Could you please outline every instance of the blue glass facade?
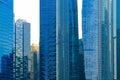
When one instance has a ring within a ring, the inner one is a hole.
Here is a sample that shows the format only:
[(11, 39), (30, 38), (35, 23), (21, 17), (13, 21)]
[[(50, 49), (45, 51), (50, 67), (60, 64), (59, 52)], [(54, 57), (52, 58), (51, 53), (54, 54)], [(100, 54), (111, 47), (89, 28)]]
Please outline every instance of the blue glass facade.
[[(111, 16), (111, 23), (112, 23), (112, 45), (113, 47), (112, 47), (112, 50), (114, 54), (112, 58), (115, 60), (113, 62), (115, 63), (113, 64), (114, 66), (113, 67), (114, 67), (114, 80), (119, 80), (120, 78), (119, 79), (117, 75), (119, 74), (117, 72), (119, 71), (117, 70), (118, 68), (117, 69), (119, 62), (117, 63), (117, 58), (119, 57), (117, 56), (118, 45), (119, 45), (119, 43), (117, 43), (118, 36), (117, 36), (118, 33), (117, 32), (116, 30), (117, 30), (118, 25), (117, 25), (118, 21), (116, 21), (118, 17), (117, 16), (118, 14), (117, 14), (117, 8), (116, 5), (119, 5), (117, 4), (118, 3), (117, 0), (111, 0), (111, 14), (112, 16)], [(116, 2), (117, 2), (117, 3)]]
[(56, 80), (56, 0), (40, 0), (40, 73), (39, 77), (40, 75), (40, 80)]
[(113, 28), (112, 23), (112, 19), (111, 15), (112, 16), (111, 12), (112, 8), (112, 2), (108, 0), (102, 0), (101, 2), (100, 0), (99, 16), (100, 25), (99, 26), (99, 36), (101, 47), (99, 47), (99, 51), (101, 54), (100, 53), (101, 57), (101, 60), (99, 57), (99, 62), (101, 62), (101, 65), (98, 65), (102, 68), (98, 71), (101, 72), (100, 75), (101, 78), (99, 79), (106, 80), (113, 80), (114, 78), (114, 56), (113, 47), (114, 49), (113, 40)]
[(69, 75), (70, 77), (69, 72), (70, 74), (69, 67), (69, 0), (57, 0), (57, 17), (56, 21), (57, 19), (56, 27), (57, 25), (56, 29), (57, 33), (56, 31), (57, 36), (56, 34), (57, 45), (56, 43), (57, 47), (57, 51), (56, 49), (57, 55), (57, 80), (69, 80)]
[[(70, 69), (69, 67), (70, 71), (69, 69), (70, 73), (70, 77), (69, 75), (70, 79), (68, 80), (81, 80), (80, 77), (81, 76), (83, 75), (80, 75), (80, 66), (77, 64), (79, 63), (78, 59), (80, 58), (79, 53), (79, 47), (78, 32), (78, 12), (77, 8), (78, 10), (77, 5), (77, 0), (69, 0), (69, 9), (68, 7), (69, 13), (69, 41), (68, 39), (69, 43), (69, 63)], [(66, 49), (67, 51), (67, 48)]]
[(116, 20), (116, 25), (117, 39), (117, 80), (120, 80), (120, 0), (116, 0), (116, 11), (117, 9), (116, 14), (116, 18), (117, 22)]
[(77, 5), (77, 0), (58, 0), (57, 3), (57, 30), (56, 28), (57, 32), (57, 38), (56, 36), (57, 40), (57, 79), (60, 80), (80, 80), (80, 66), (78, 64), (79, 47), (78, 36), (78, 20), (77, 16), (78, 18)]
[(120, 49), (120, 29), (117, 29), (117, 80), (119, 80), (120, 78), (120, 53), (119, 55)]
[[(82, 8), (83, 6), (82, 13), (82, 32), (83, 36), (84, 52), (85, 68), (85, 74), (86, 80), (99, 80), (98, 77), (98, 0), (83, 0), (83, 4)], [(94, 44), (93, 42), (94, 40)]]
[(80, 79), (78, 80), (86, 80), (85, 77), (85, 73), (84, 60), (84, 51), (83, 40), (81, 39), (79, 39), (79, 53), (78, 57), (79, 55), (78, 62), (80, 67), (79, 68), (80, 72), (79, 70), (80, 74)]
[(111, 13), (112, 5), (111, 7), (112, 2), (108, 0), (94, 0), (86, 1), (88, 0), (83, 0), (83, 5), (82, 16), (83, 14), (82, 21), (83, 39), (84, 47), (84, 51), (85, 67), (85, 71), (86, 79), (89, 80), (113, 80), (114, 76), (114, 60), (113, 55), (114, 57), (113, 46), (113, 33), (112, 28), (114, 27), (110, 24), (112, 24), (112, 20)]
[(13, 23), (13, 0), (0, 0), (0, 80), (13, 80), (13, 74), (11, 70), (12, 70), (13, 58), (9, 56), (13, 53), (12, 49), (13, 51), (13, 32), (14, 28)]

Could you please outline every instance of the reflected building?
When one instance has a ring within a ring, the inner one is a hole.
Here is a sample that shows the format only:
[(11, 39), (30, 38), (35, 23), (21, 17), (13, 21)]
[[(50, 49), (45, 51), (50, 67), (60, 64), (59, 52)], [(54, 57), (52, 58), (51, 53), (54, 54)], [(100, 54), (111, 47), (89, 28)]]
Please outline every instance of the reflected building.
[(15, 26), (15, 58), (14, 56), (15, 60), (15, 64), (14, 79), (17, 80), (29, 80), (30, 76), (30, 23), (29, 23), (24, 20), (20, 19), (16, 21)]
[(39, 57), (40, 61), (39, 59), (40, 62), (40, 69), (39, 67), (40, 73), (40, 80), (56, 80), (56, 0), (40, 0), (40, 50), (39, 48), (40, 52), (40, 56), (39, 54), (40, 58)]
[(13, 46), (13, 34), (14, 30), (13, 19), (14, 15), (13, 17), (13, 0), (0, 0), (0, 80), (11, 80), (13, 79), (13, 75), (12, 77), (13, 73), (10, 71), (13, 70), (12, 67), (12, 59), (10, 57), (11, 52), (12, 54)]
[(39, 53), (38, 55), (39, 48), (37, 44), (32, 44), (31, 49), (31, 53), (30, 57), (31, 63), (31, 68), (30, 72), (31, 70), (30, 76), (30, 80), (39, 80), (39, 68), (38, 70), (39, 66), (38, 64), (39, 58), (38, 60)]
[(77, 4), (77, 0), (57, 0), (57, 14), (56, 21), (57, 19), (56, 24), (56, 32), (57, 30), (56, 35), (57, 33), (56, 38), (56, 48), (57, 48), (56, 50), (57, 54), (56, 58), (57, 58), (56, 62), (57, 66), (57, 80), (80, 80), (80, 67), (78, 62), (79, 54), (79, 48), (78, 31), (78, 17)]
[(115, 69), (114, 60), (114, 53), (115, 55), (114, 49), (115, 43), (113, 38), (113, 34), (114, 32), (113, 27), (116, 27), (111, 24), (113, 23), (112, 16), (112, 0), (83, 0), (82, 18), (82, 29), (84, 49), (84, 53), (85, 67), (85, 74), (86, 80), (113, 80), (114, 78), (114, 67)]

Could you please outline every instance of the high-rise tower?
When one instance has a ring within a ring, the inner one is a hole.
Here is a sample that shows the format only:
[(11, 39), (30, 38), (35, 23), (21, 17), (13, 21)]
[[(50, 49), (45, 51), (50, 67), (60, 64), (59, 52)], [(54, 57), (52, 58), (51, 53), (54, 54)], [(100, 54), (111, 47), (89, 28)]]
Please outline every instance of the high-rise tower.
[[(13, 63), (10, 62), (14, 62), (9, 60), (12, 60), (10, 56), (9, 58), (10, 55), (13, 51), (13, 37), (14, 33), (12, 32), (14, 32), (14, 28), (13, 21), (14, 20), (13, 17), (14, 17), (13, 14), (13, 0), (0, 0), (0, 80), (13, 80), (13, 73), (11, 72), (11, 68)], [(4, 61), (6, 62), (3, 62)]]
[(56, 80), (56, 0), (40, 0), (40, 50), (39, 48), (40, 52), (40, 73), (39, 77), (40, 75), (40, 80)]
[(56, 30), (57, 31), (56, 34), (57, 34), (56, 37), (56, 41), (57, 45), (56, 43), (57, 51), (56, 49), (57, 55), (57, 62), (56, 60), (57, 66), (57, 80), (80, 80), (80, 68), (78, 64), (79, 47), (78, 32), (78, 19), (77, 4), (77, 0), (57, 0), (57, 10), (56, 27), (57, 25)]
[(85, 67), (85, 71), (86, 79), (89, 80), (113, 80), (114, 76), (114, 45), (113, 36), (114, 30), (113, 32), (113, 27), (116, 27), (112, 25), (113, 21), (112, 20), (112, 0), (83, 0), (82, 20), (83, 41), (84, 45), (84, 51)]
[(30, 55), (31, 65), (30, 69), (31, 67), (30, 80), (39, 80), (39, 68), (38, 70), (39, 66), (38, 61), (39, 61), (38, 57), (39, 53), (38, 55), (39, 48), (37, 44), (32, 44), (31, 47), (31, 54)]
[(29, 80), (30, 68), (30, 23), (29, 23), (24, 20), (20, 19), (16, 21), (15, 26), (15, 58), (14, 56), (15, 60), (15, 66), (14, 64), (15, 69), (14, 74), (14, 79), (18, 80), (22, 79), (20, 80), (24, 79), (22, 80)]

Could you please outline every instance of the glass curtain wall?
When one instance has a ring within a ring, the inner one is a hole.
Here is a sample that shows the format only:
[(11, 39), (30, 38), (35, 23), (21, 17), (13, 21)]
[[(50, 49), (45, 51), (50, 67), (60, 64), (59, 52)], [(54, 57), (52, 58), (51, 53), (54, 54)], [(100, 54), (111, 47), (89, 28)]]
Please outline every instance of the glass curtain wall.
[(40, 80), (56, 80), (56, 0), (40, 0), (40, 45), (39, 43), (40, 47), (40, 56), (39, 54), (40, 58), (39, 57), (40, 61), (39, 59), (40, 63)]
[(13, 80), (13, 64), (12, 66), (13, 62), (13, 56), (12, 58), (13, 52), (13, 34), (14, 30), (13, 19), (14, 21), (13, 16), (13, 0), (0, 0), (0, 80)]
[(78, 61), (77, 61), (79, 57), (79, 48), (78, 31), (78, 20), (77, 16), (78, 18), (77, 7), (77, 0), (57, 0), (57, 17), (56, 21), (57, 19), (56, 25), (57, 23), (57, 33), (56, 38), (57, 40), (56, 44), (57, 42), (57, 72), (58, 70), (57, 75), (57, 80), (79, 80), (80, 78), (80, 73), (79, 75), (80, 69), (78, 63)]
[[(113, 41), (113, 34), (111, 22), (111, 14), (112, 4), (111, 0), (94, 0), (86, 1), (88, 0), (83, 0), (83, 8), (82, 12), (83, 16), (82, 25), (83, 35), (84, 51), (85, 67), (86, 79), (89, 80), (89, 79), (96, 80), (113, 80), (114, 72), (114, 55), (113, 46), (114, 48)], [(94, 44), (93, 42), (94, 40)], [(97, 66), (94, 66), (95, 65)]]

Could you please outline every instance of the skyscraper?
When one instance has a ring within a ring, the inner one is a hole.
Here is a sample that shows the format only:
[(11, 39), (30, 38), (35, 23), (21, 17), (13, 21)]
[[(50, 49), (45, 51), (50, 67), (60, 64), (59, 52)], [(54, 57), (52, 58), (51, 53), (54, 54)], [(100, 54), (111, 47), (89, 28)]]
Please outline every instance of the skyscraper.
[[(83, 46), (83, 40), (82, 39), (79, 39), (79, 55), (78, 54), (79, 58), (78, 58), (78, 63), (80, 67), (79, 67), (79, 70), (78, 71), (80, 72), (80, 80), (85, 80), (85, 67), (84, 67), (84, 46)], [(80, 70), (80, 71), (79, 70)]]
[(40, 75), (40, 80), (48, 80), (46, 79), (52, 80), (56, 80), (56, 0), (40, 0), (40, 73), (39, 77)]
[(117, 79), (115, 80), (119, 80), (120, 78), (120, 18), (119, 20), (120, 16), (120, 9), (119, 11), (120, 5), (119, 6), (120, 1), (118, 0), (114, 0), (116, 1), (116, 5), (114, 2), (115, 9), (114, 7), (114, 12), (116, 8), (116, 28), (117, 38), (116, 36), (117, 40), (117, 58), (116, 56), (117, 60), (116, 63), (117, 61)]
[(56, 21), (57, 19), (56, 26), (57, 26), (56, 31), (57, 31), (56, 34), (57, 34), (56, 37), (56, 41), (57, 45), (56, 43), (57, 51), (56, 49), (57, 55), (57, 80), (80, 80), (80, 72), (77, 70), (80, 70), (80, 68), (78, 64), (79, 47), (78, 32), (78, 20), (77, 16), (78, 18), (77, 5), (77, 0), (57, 0), (57, 16)]
[(82, 20), (83, 40), (84, 46), (84, 51), (85, 67), (86, 79), (89, 80), (113, 80), (114, 78), (114, 52), (113, 47), (114, 49), (113, 40), (113, 33), (112, 16), (112, 1), (110, 0), (83, 0)]
[(15, 71), (14, 75), (14, 79), (17, 80), (21, 80), (19, 79), (23, 80), (21, 79), (26, 80), (28, 80), (30, 72), (30, 59), (29, 61), (30, 57), (30, 23), (29, 23), (24, 20), (19, 19), (19, 20), (16, 21), (15, 26), (15, 69), (14, 73)]
[(39, 71), (38, 66), (39, 68), (38, 61), (38, 57), (39, 53), (38, 55), (39, 48), (37, 44), (32, 44), (31, 49), (31, 53), (30, 57), (31, 63), (31, 68), (30, 72), (31, 70), (30, 76), (30, 80), (39, 80)]
[[(13, 64), (13, 58), (12, 57), (14, 56), (11, 54), (10, 55), (3, 55), (1, 59), (1, 80), (4, 79), (4, 80), (8, 80), (8, 77), (9, 77), (9, 80), (13, 80), (13, 65), (12, 65)], [(8, 73), (9, 70), (9, 73)], [(8, 77), (7, 77), (8, 76)]]
[[(12, 65), (11, 62), (13, 61), (8, 61), (9, 56), (8, 58), (8, 56), (12, 53), (13, 47), (13, 34), (14, 30), (13, 21), (13, 0), (0, 0), (0, 80), (12, 80), (13, 77), (10, 75), (13, 74), (10, 69), (12, 68), (10, 68)], [(4, 65), (3, 62), (3, 61), (5, 61)], [(7, 65), (7, 64), (11, 64), (11, 65)], [(7, 77), (6, 75), (7, 72)], [(7, 68), (8, 66), (9, 68)]]

